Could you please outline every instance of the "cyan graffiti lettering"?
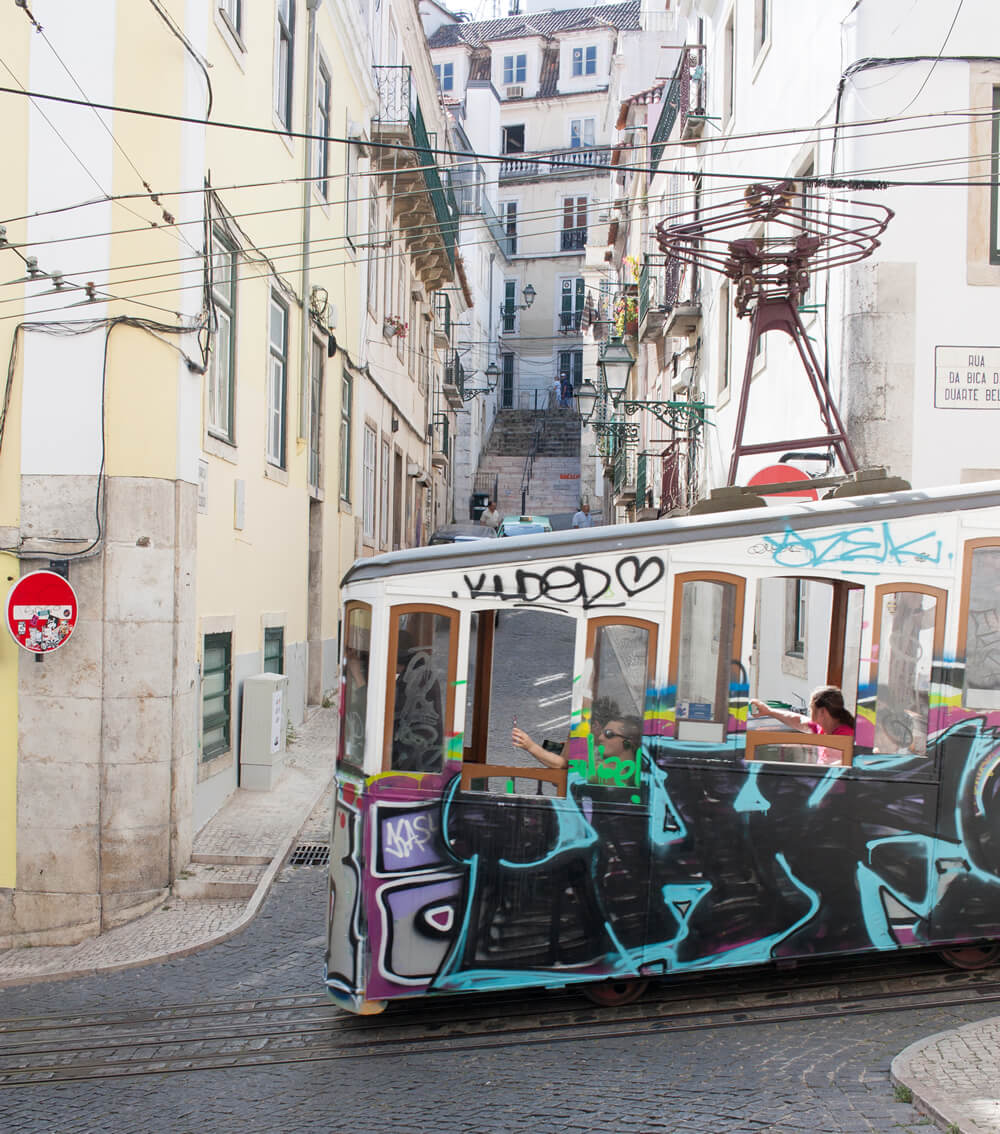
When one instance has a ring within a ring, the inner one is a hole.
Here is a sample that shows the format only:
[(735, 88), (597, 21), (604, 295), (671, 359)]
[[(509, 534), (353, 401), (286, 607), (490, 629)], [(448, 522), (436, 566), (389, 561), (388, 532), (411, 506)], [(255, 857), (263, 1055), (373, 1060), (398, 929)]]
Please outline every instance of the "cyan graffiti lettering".
[(775, 564), (786, 567), (803, 567), (812, 568), (825, 565), (852, 563), (865, 563), (902, 565), (916, 562), (937, 564), (941, 561), (942, 545), (935, 532), (928, 532), (903, 542), (898, 542), (893, 538), (889, 524), (885, 522), (877, 526), (870, 526), (813, 536), (805, 535), (787, 527), (780, 540), (764, 536), (764, 541)]

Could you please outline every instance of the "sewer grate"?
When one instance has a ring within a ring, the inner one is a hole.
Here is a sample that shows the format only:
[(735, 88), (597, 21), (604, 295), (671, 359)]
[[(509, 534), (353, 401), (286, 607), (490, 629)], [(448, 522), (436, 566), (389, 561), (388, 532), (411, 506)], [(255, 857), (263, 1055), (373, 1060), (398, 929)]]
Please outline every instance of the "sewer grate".
[(289, 861), (290, 865), (324, 866), (329, 864), (329, 847), (324, 844), (300, 844), (293, 851)]

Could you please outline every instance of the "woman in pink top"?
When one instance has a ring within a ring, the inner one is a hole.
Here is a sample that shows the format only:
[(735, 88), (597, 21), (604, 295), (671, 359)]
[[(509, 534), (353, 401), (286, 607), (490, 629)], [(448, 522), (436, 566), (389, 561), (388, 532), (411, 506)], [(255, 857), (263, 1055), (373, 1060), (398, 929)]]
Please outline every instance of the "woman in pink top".
[[(816, 735), (854, 735), (855, 718), (846, 708), (841, 690), (833, 685), (815, 689), (810, 699), (810, 712), (808, 718), (793, 712), (775, 709), (758, 699), (751, 699), (749, 703), (752, 715), (772, 717), (791, 729)], [(841, 752), (831, 749), (821, 749), (818, 760), (820, 764), (840, 764)]]

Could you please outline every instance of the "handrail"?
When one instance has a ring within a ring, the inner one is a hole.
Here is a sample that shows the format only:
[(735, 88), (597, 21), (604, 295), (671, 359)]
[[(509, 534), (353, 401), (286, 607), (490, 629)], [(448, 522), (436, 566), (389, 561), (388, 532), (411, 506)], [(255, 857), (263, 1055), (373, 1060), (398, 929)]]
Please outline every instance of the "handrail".
[(521, 515), (526, 514), (526, 498), (530, 483), (533, 468), (533, 464), (539, 445), (544, 424), (544, 419), (540, 419), (535, 426), (530, 447), (526, 459), (521, 484)]

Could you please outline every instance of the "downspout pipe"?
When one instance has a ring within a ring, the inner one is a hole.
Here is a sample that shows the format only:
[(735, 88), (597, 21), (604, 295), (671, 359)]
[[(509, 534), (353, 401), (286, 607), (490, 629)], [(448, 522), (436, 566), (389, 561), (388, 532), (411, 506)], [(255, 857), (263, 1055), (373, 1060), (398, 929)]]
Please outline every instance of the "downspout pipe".
[(307, 0), (308, 21), (307, 34), (307, 61), (305, 119), (304, 129), (307, 136), (304, 149), (301, 255), (302, 259), (301, 290), (303, 307), (301, 325), (298, 438), (308, 444), (310, 436), (310, 380), (311, 346), (310, 319), (311, 303), (310, 264), (312, 170), (313, 144), (312, 140), (314, 113), (316, 61), (316, 12), (323, 0)]

